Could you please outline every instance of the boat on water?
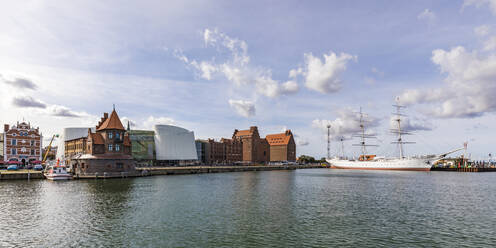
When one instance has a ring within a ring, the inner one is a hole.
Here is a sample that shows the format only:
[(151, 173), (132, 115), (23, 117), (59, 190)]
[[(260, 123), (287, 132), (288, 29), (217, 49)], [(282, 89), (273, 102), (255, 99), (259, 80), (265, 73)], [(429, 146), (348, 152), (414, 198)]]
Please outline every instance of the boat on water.
[(388, 158), (383, 156), (379, 156), (367, 154), (367, 146), (377, 146), (375, 145), (366, 144), (366, 139), (376, 137), (372, 134), (365, 133), (364, 115), (360, 108), (360, 134), (354, 137), (360, 137), (361, 139), (359, 144), (353, 144), (356, 146), (361, 146), (361, 154), (357, 159), (353, 158), (347, 158), (343, 156), (339, 157), (330, 158), (328, 147), (328, 158), (325, 160), (330, 164), (331, 168), (342, 169), (375, 170), (395, 170), (418, 171), (430, 171), (431, 168), (434, 162), (443, 158), (450, 154), (465, 148), (458, 149), (442, 154), (423, 155), (408, 157), (404, 156), (403, 144), (412, 144), (415, 142), (407, 142), (403, 140), (403, 135), (408, 135), (410, 132), (403, 130), (401, 124), (403, 115), (400, 110), (405, 107), (399, 104), (399, 98), (395, 105), (392, 105), (396, 108), (395, 117), (396, 127), (390, 131), (398, 137), (392, 144), (398, 144), (399, 156)]
[(60, 160), (57, 160), (57, 161), (56, 165), (52, 165), (48, 167), (45, 173), (45, 175), (46, 179), (55, 181), (56, 180), (68, 180), (73, 179), (73, 178), (72, 174), (68, 173), (65, 165), (60, 164)]

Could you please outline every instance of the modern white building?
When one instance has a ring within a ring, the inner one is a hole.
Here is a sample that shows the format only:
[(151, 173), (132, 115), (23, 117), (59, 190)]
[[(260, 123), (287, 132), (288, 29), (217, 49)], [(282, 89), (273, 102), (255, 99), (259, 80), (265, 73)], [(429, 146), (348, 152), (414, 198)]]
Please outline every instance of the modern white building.
[(155, 138), (156, 160), (165, 161), (189, 161), (198, 159), (195, 144), (194, 132), (180, 127), (169, 125), (154, 125)]
[[(70, 128), (65, 128), (63, 129), (61, 134), (59, 137), (57, 144), (58, 144), (56, 158), (62, 160), (64, 160), (65, 148), (65, 141), (67, 141), (84, 137), (87, 137), (89, 127), (74, 127)], [(91, 128), (92, 132), (95, 132), (95, 127)]]

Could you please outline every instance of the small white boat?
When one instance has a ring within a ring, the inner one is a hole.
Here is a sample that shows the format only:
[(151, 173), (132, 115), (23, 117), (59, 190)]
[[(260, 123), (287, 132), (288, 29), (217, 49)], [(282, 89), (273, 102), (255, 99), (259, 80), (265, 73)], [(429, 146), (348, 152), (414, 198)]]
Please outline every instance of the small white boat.
[(59, 160), (57, 160), (57, 164), (53, 166), (54, 165), (50, 166), (49, 167), (45, 173), (45, 175), (46, 179), (51, 180), (68, 180), (73, 179), (73, 177), (69, 172), (68, 174), (66, 166), (62, 165), (61, 165)]

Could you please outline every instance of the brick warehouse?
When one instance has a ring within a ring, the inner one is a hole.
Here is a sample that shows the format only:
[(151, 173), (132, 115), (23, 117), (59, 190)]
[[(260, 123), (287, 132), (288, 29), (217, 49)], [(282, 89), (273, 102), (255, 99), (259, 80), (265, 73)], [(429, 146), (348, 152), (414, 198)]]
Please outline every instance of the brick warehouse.
[(136, 173), (134, 160), (132, 158), (131, 142), (128, 134), (124, 128), (114, 108), (110, 116), (106, 112), (98, 124), (94, 133), (88, 128), (88, 136), (77, 139), (66, 141), (67, 155), (74, 154), (70, 159), (72, 168), (77, 176), (91, 176), (96, 174), (111, 177), (115, 176), (118, 177), (124, 174), (129, 175), (133, 175)]
[(229, 163), (241, 162), (246, 163), (263, 163), (281, 161), (288, 161), (292, 162), (296, 161), (296, 146), (292, 132), (288, 130), (283, 133), (266, 135), (266, 138), (260, 138), (257, 126), (253, 126), (246, 130), (235, 130), (231, 139), (222, 138), (219, 142), (209, 138), (207, 141), (197, 140), (198, 147), (202, 147), (198, 154), (204, 154), (198, 156), (201, 162), (208, 164)]
[(40, 132), (39, 133), (39, 128), (35, 128), (30, 125), (30, 123), (22, 122), (21, 123), (17, 122), (17, 125), (10, 127), (8, 124), (4, 125), (4, 129), (3, 138), (4, 142), (3, 151), (5, 161), (17, 161), (22, 163), (22, 165), (26, 165), (32, 161), (40, 161), (42, 158), (42, 136)]

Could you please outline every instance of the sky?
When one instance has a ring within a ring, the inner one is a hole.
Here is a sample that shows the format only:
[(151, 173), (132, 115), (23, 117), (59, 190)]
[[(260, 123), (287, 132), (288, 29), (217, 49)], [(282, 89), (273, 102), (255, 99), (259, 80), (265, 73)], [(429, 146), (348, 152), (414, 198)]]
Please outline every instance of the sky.
[(194, 131), (196, 139), (231, 137), (234, 129), (245, 129), (257, 125), (262, 136), (290, 129), (296, 135), (297, 155), (326, 156), (327, 125), (331, 125), (331, 153), (352, 156), (358, 153), (353, 136), (359, 129), (359, 109), (366, 113), (366, 131), (378, 137), (368, 141), (379, 146), (369, 148), (369, 152), (392, 157), (398, 153), (397, 147), (389, 143), (396, 138), (389, 132), (395, 119), (390, 116), (397, 101), (405, 106), (403, 128), (413, 134), (403, 139), (417, 143), (404, 147), (407, 155), (443, 153), (461, 147), (468, 141), (468, 153), (475, 159), (488, 159), (488, 153), (496, 153), (495, 141), (496, 75), (496, 0), (379, 1), (63, 1), (13, 1), (1, 0), (0, 31), (0, 123), (11, 124), (24, 120), (41, 129), (45, 139), (67, 127), (94, 127), (103, 113), (112, 111), (113, 103), (124, 123), (130, 122), (133, 129), (150, 129), (156, 124), (172, 124)]

